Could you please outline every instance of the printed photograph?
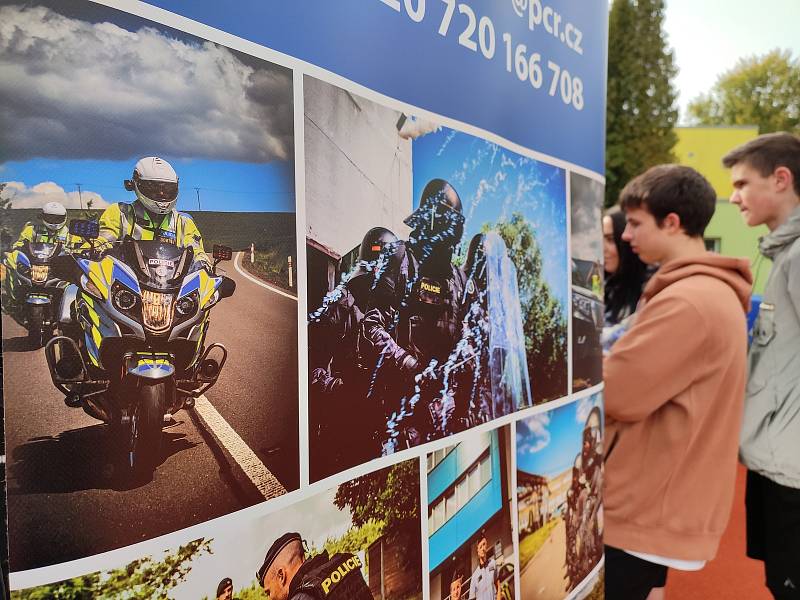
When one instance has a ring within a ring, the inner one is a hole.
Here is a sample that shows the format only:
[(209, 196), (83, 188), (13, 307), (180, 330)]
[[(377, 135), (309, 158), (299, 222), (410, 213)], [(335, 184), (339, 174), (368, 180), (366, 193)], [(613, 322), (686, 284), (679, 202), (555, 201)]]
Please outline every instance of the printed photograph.
[(431, 453), (427, 455), (428, 483), (428, 517), (430, 592), (430, 600), (510, 600), (519, 597), (515, 590), (515, 566), (511, 510), (513, 493), (511, 474), (511, 425), (491, 431), (471, 434), (458, 444)]
[(0, 106), (0, 243), (2, 247), (2, 335), (10, 564), (15, 572), (81, 558), (175, 531), (281, 495), (299, 487), (296, 234), (292, 71), (144, 19), (87, 1), (52, 1), (0, 4)]
[(604, 306), (603, 236), (601, 228), (604, 188), (601, 183), (575, 173), (570, 173), (572, 281), (572, 375), (573, 392), (599, 384), (602, 380), (602, 351), (601, 338), (605, 321)]
[(310, 474), (313, 481), (377, 457), (446, 437), (526, 407), (567, 394), (567, 267), (566, 186), (564, 170), (513, 153), (495, 144), (387, 108), (307, 76), (304, 86), (308, 273)]
[(287, 598), (327, 598), (331, 600), (422, 600), (422, 576), (420, 526), (420, 460), (414, 459), (354, 479), (274, 513), (229, 525), (210, 528), (206, 537), (138, 559), (114, 569), (12, 592), (12, 600), (36, 600), (48, 598), (171, 598), (177, 600), (261, 600)]
[(562, 600), (579, 588), (603, 556), (602, 529), (602, 464), (603, 456), (602, 435), (603, 419), (601, 394), (595, 395), (516, 422), (517, 487), (521, 589), (523, 598), (539, 600)]

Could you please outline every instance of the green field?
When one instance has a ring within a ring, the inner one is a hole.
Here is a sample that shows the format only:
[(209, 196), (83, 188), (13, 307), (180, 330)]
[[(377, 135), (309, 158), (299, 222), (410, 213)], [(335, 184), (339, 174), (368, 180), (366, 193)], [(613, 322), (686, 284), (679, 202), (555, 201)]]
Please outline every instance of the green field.
[[(291, 255), (296, 265), (296, 234), (294, 213), (189, 211), (202, 235), (206, 250), (210, 252), (214, 244), (222, 244), (230, 247), (237, 251), (249, 250), (251, 243), (255, 244), (256, 249), (281, 255), (285, 258)], [(4, 225), (10, 230), (15, 241), (25, 223), (35, 219), (39, 209), (16, 209), (4, 212)], [(90, 211), (68, 210), (68, 217), (72, 219), (90, 216), (99, 217), (100, 211)]]

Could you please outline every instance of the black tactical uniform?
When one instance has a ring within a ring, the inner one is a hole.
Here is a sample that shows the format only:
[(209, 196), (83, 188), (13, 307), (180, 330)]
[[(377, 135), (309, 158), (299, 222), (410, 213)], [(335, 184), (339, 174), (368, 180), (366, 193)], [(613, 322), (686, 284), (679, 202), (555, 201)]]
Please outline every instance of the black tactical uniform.
[(401, 399), (413, 396), (415, 392), (415, 377), (424, 372), (434, 359), (437, 367), (426, 372), (419, 386), (422, 405), (414, 408), (408, 430), (408, 445), (417, 445), (443, 427), (435, 415), (444, 412), (431, 406), (441, 401), (442, 375), (441, 367), (446, 363), (460, 338), (465, 279), (463, 273), (451, 263), (454, 249), (461, 239), (464, 221), (459, 195), (446, 181), (439, 179), (430, 182), (424, 190), (419, 206), (405, 222), (413, 230), (408, 242), (398, 244), (394, 251), (383, 256), (384, 261), (376, 275), (376, 284), (370, 299), (370, 308), (361, 324), (359, 339), (359, 362), (374, 373), (370, 386), (369, 396), (382, 403), (387, 415), (399, 411)]
[(329, 559), (328, 552), (324, 551), (305, 562), (294, 576), (289, 588), (289, 600), (374, 600), (360, 570), (361, 562), (357, 556), (339, 552)]
[[(383, 421), (380, 413), (366, 401), (370, 373), (358, 366), (356, 351), (358, 328), (367, 306), (374, 278), (374, 270), (383, 247), (397, 242), (397, 237), (388, 229), (377, 227), (369, 230), (362, 240), (358, 260), (358, 267), (351, 278), (326, 297), (333, 300), (309, 316), (309, 359), (310, 423), (312, 434), (311, 456), (310, 466), (313, 481), (379, 456), (379, 449), (374, 434)], [(352, 414), (359, 414), (359, 427), (348, 426)]]

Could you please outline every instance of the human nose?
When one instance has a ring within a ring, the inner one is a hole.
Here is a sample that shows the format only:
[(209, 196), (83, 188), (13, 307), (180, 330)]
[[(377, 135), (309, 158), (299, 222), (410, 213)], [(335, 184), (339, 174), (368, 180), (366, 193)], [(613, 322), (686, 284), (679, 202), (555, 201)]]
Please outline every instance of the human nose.
[(741, 203), (741, 198), (738, 190), (734, 190), (730, 198), (730, 202), (735, 205), (740, 205)]
[(629, 242), (631, 241), (633, 236), (631, 230), (630, 225), (626, 225), (626, 226), (621, 236), (624, 241)]

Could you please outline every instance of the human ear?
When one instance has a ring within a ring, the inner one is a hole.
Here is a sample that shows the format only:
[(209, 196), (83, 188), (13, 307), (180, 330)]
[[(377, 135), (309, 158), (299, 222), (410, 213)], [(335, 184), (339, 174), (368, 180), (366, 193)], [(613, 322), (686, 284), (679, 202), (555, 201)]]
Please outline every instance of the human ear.
[(680, 217), (677, 213), (671, 212), (666, 215), (662, 221), (661, 228), (665, 230), (670, 233), (676, 233), (681, 230), (681, 226)]
[(793, 175), (790, 169), (785, 166), (778, 166), (773, 173), (773, 175), (777, 189), (777, 191), (782, 192), (787, 189), (792, 188), (793, 184)]

